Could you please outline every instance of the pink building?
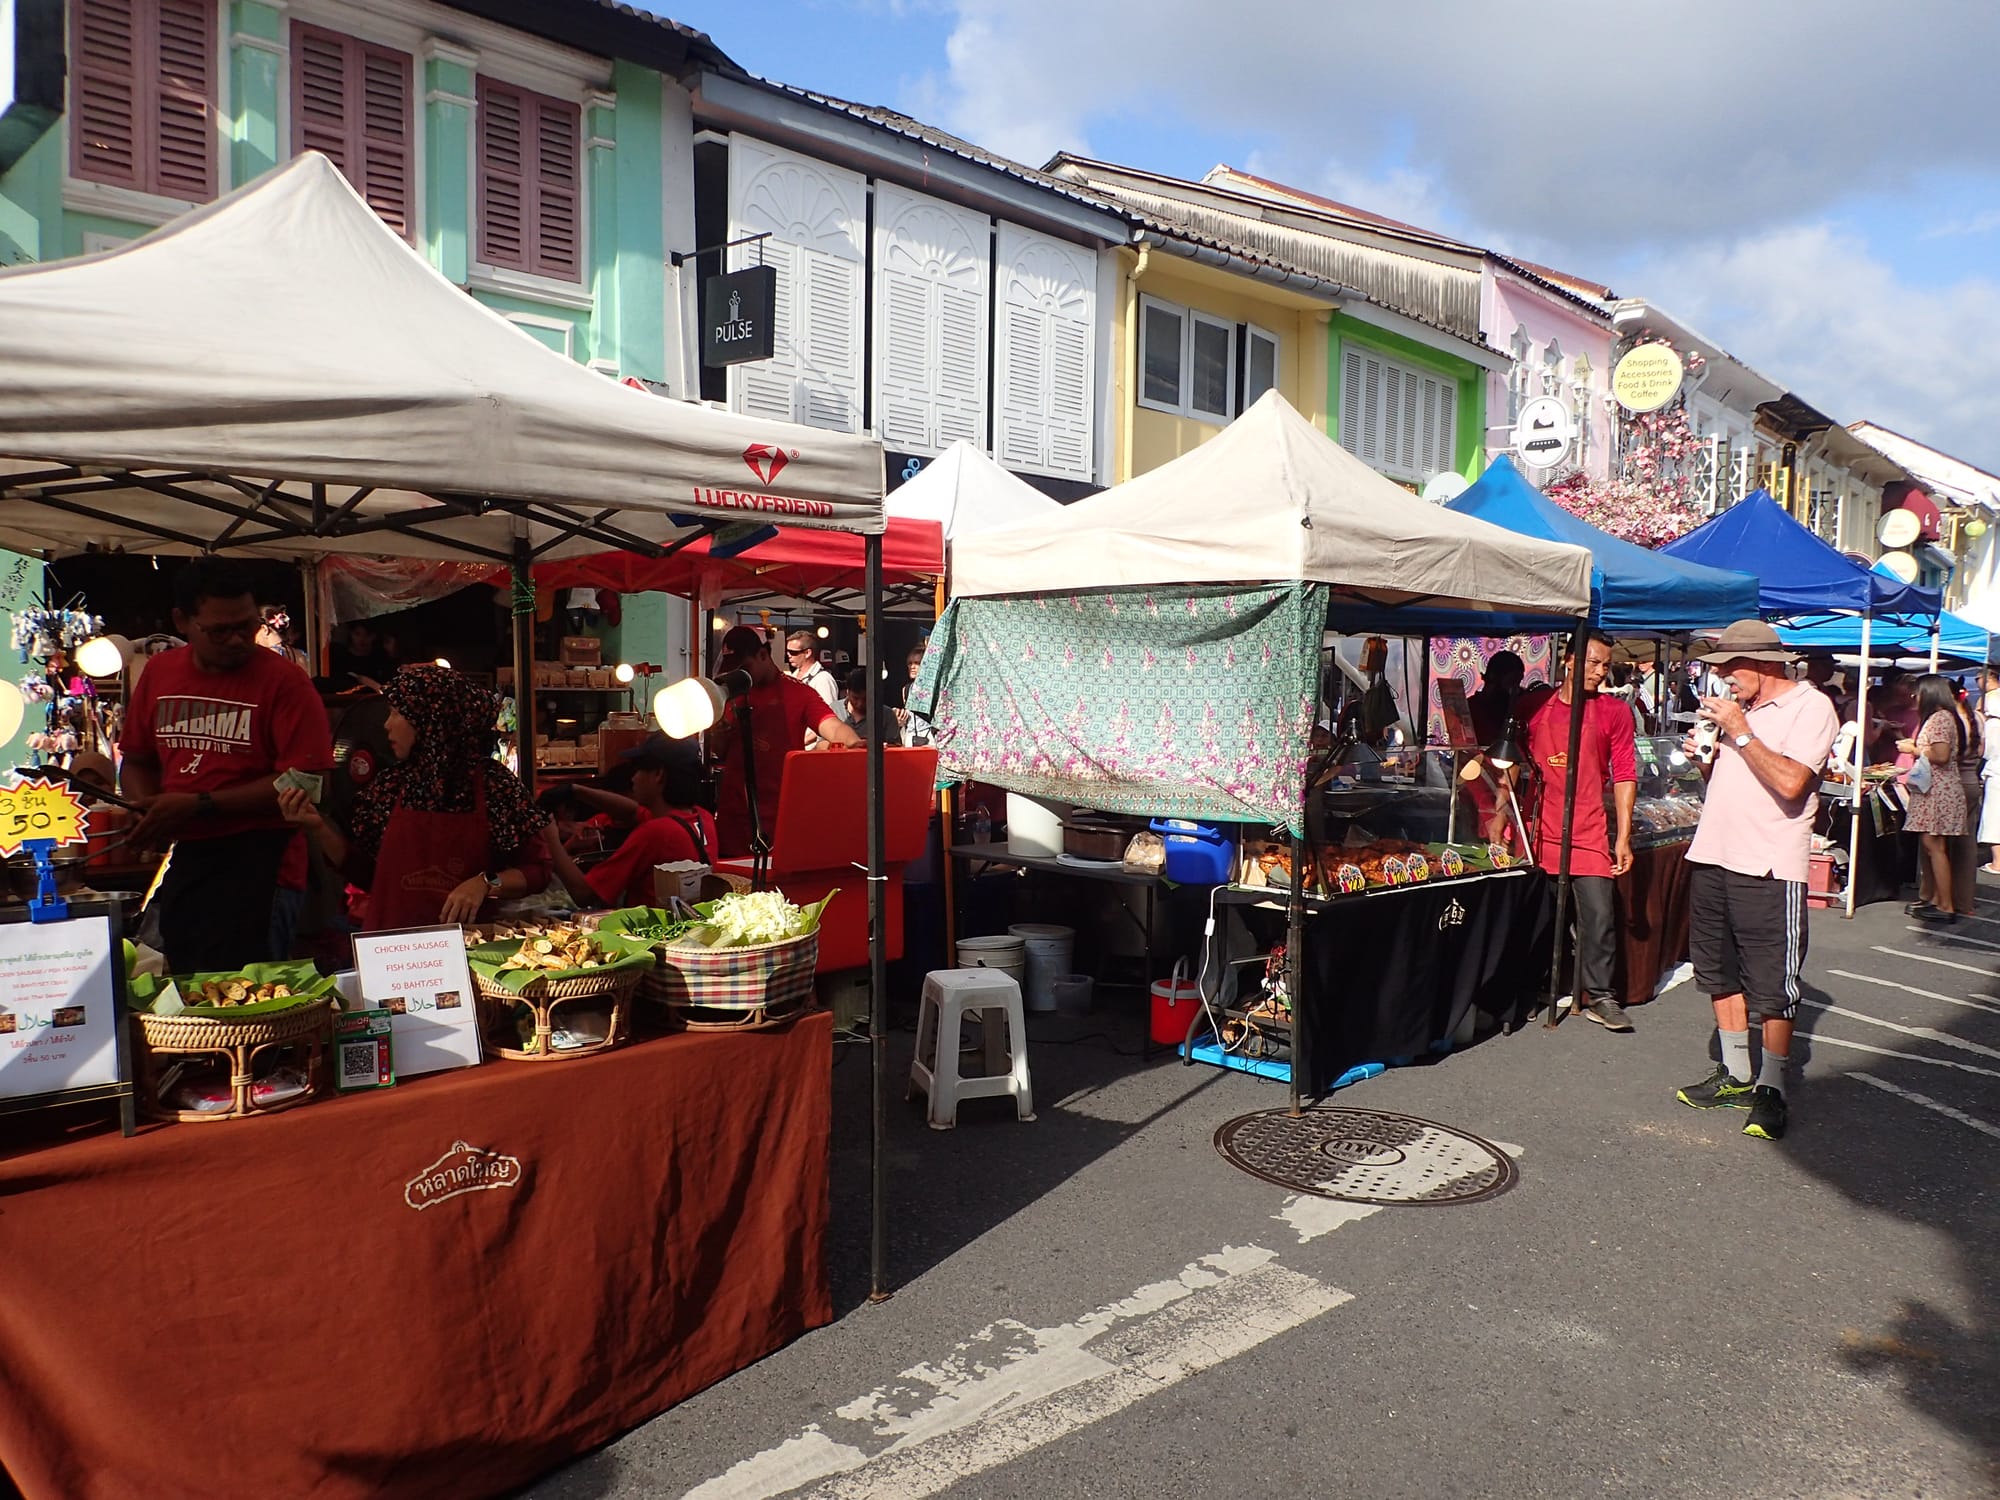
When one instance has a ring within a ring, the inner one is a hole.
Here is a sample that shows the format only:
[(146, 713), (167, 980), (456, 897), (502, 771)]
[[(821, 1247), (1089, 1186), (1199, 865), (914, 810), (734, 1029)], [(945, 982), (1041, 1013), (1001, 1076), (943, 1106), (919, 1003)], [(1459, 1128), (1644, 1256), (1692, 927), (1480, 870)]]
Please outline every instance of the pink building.
[(1609, 392), (1614, 334), (1610, 320), (1611, 289), (1491, 251), (1484, 258), (1480, 323), (1489, 344), (1511, 358), (1509, 369), (1488, 373), (1486, 444), (1489, 458), (1510, 450), (1512, 428), (1523, 402), (1546, 394), (1564, 402), (1575, 423), (1577, 437), (1562, 465), (1531, 473), (1543, 487), (1580, 470), (1597, 481), (1611, 478), (1615, 463), (1615, 414)]

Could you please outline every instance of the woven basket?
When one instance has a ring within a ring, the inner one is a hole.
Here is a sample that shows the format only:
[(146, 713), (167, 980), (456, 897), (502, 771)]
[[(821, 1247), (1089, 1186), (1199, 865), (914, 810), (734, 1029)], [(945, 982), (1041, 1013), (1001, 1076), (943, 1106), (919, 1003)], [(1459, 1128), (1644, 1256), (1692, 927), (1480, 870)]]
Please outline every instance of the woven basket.
[(798, 938), (749, 947), (718, 948), (673, 944), (654, 949), (660, 963), (647, 973), (644, 996), (665, 1008), (673, 1024), (688, 1030), (756, 1030), (786, 1025), (807, 1008), (813, 998), (818, 931)]
[[(187, 1014), (168, 1016), (139, 1011), (134, 1018), (139, 1057), (139, 1104), (149, 1118), (192, 1123), (272, 1114), (316, 1100), (323, 1093), (331, 1028), (331, 1006), (322, 999), (277, 1012), (241, 1019), (223, 1019)], [(174, 1109), (162, 1103), (157, 1090), (164, 1061), (187, 1056), (217, 1056), (228, 1061), (233, 1099), (228, 1110), (208, 1112)], [(256, 1060), (267, 1049), (304, 1047), (307, 1088), (302, 1092), (268, 1105), (256, 1104), (251, 1096)]]
[[(604, 975), (586, 975), (557, 980), (537, 977), (518, 994), (474, 971), (483, 1045), (490, 1055), (508, 1061), (551, 1062), (586, 1057), (621, 1045), (631, 1039), (632, 996), (642, 977), (651, 970), (627, 969)], [(564, 1007), (609, 1006), (610, 1020), (604, 1039), (578, 1047), (557, 1049), (551, 1040)], [(517, 1037), (516, 1015), (519, 1004), (529, 1006), (534, 1018), (534, 1035), (527, 1046), (505, 1045), (497, 1037)]]

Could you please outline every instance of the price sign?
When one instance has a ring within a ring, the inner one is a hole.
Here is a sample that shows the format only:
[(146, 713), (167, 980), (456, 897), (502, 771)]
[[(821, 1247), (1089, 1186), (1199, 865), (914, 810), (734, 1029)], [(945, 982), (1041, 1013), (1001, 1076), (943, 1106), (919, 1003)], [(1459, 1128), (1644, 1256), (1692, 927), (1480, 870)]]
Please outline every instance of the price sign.
[(29, 842), (46, 840), (57, 846), (78, 844), (87, 841), (87, 816), (79, 798), (66, 786), (38, 778), (10, 788), (0, 787), (0, 857), (11, 857)]

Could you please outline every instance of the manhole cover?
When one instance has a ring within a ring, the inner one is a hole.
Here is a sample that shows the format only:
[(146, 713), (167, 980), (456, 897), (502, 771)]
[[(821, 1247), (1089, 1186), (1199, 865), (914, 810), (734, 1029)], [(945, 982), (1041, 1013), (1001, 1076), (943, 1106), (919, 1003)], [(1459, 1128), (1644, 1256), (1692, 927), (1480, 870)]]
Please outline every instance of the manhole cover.
[(1429, 1121), (1375, 1111), (1340, 1108), (1312, 1109), (1295, 1118), (1283, 1107), (1229, 1120), (1216, 1131), (1215, 1146), (1231, 1163), (1254, 1176), (1290, 1190), (1343, 1201), (1382, 1205), (1464, 1203), (1491, 1197), (1511, 1187), (1518, 1177), (1512, 1160), (1503, 1151), (1474, 1135)]

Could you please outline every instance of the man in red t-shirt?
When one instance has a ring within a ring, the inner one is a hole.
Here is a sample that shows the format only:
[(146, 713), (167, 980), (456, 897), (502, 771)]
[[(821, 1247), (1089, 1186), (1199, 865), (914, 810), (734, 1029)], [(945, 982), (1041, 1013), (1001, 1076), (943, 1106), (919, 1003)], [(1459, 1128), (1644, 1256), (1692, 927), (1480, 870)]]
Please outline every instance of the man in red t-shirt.
[(174, 626), (189, 643), (152, 657), (133, 690), (120, 747), (124, 793), (146, 809), (129, 836), (137, 848), (171, 846), (168, 869), (153, 899), (169, 967), (175, 973), (228, 970), (273, 958), (272, 898), (296, 833), (278, 812), (275, 778), (289, 770), (323, 774), (333, 762), (326, 712), (309, 678), (292, 662), (254, 644), (261, 619), (251, 579), (238, 562), (206, 557), (183, 566), (175, 578)]
[[(762, 834), (768, 840), (774, 830), (786, 756), (803, 744), (808, 730), (832, 746), (854, 747), (862, 742), (813, 689), (784, 675), (773, 660), (768, 640), (756, 628), (740, 624), (723, 634), (716, 670), (718, 678), (739, 670), (748, 674), (751, 685), (747, 695), (754, 755), (757, 807)], [(722, 766), (716, 819), (723, 858), (735, 858), (751, 854), (751, 826), (740, 715), (744, 700), (730, 700), (712, 733)]]
[(587, 873), (585, 880), (597, 901), (608, 906), (655, 905), (652, 869), (663, 862), (692, 861), (712, 865), (717, 857), (718, 840), (714, 818), (697, 804), (701, 792), (702, 770), (699, 755), (691, 744), (656, 733), (620, 758), (634, 766), (631, 789), (636, 825), (620, 846)]
[[(1614, 1031), (1634, 1030), (1614, 991), (1615, 936), (1614, 882), (1632, 863), (1630, 836), (1637, 786), (1635, 731), (1630, 709), (1621, 701), (1597, 693), (1610, 670), (1612, 649), (1609, 639), (1593, 630), (1574, 637), (1558, 688), (1537, 687), (1518, 698), (1514, 716), (1525, 730), (1527, 755), (1541, 777), (1542, 788), (1533, 827), (1536, 863), (1551, 875), (1559, 872), (1564, 811), (1572, 784), (1580, 789), (1573, 822), (1570, 861), (1575, 912), (1577, 1003), (1581, 1014)], [(1574, 777), (1568, 763), (1575, 651), (1580, 640), (1584, 650), (1584, 720)], [(1615, 842), (1607, 822), (1603, 792), (1610, 788), (1616, 816)]]

